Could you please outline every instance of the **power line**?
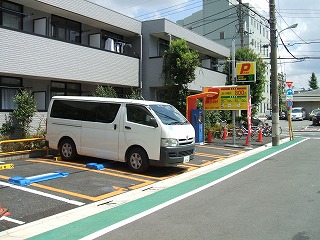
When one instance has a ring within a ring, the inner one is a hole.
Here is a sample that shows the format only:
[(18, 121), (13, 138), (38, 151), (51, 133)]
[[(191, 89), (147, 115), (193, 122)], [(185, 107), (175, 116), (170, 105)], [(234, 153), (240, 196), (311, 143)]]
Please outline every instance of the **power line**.
[[(176, 10), (187, 8), (185, 7), (187, 7), (200, 3), (201, 3), (202, 6), (202, 1), (196, 0), (191, 0), (193, 1), (197, 1), (192, 3), (187, 4), (183, 3), (178, 4), (165, 8), (152, 12), (146, 13), (135, 17), (138, 18), (144, 17), (140, 20), (144, 20), (153, 17), (154, 14), (159, 14), (162, 16), (164, 16), (164, 14), (168, 14), (166, 16), (170, 15), (175, 14), (178, 12), (181, 12), (193, 9), (198, 7), (200, 6), (193, 7), (185, 10), (179, 11)], [(173, 12), (175, 13), (172, 13)]]
[(232, 21), (229, 23), (219, 28), (212, 31), (208, 32), (202, 35), (205, 36), (219, 30), (239, 20), (237, 19), (233, 21)]
[(292, 54), (284, 43), (279, 33), (278, 35), (283, 45), (289, 54), (294, 58), (298, 60), (303, 60), (301, 58), (297, 58)]
[(189, 29), (193, 29), (209, 24), (217, 21), (222, 20), (229, 18), (233, 17), (231, 16), (238, 14), (236, 13), (232, 13), (234, 14), (230, 14), (230, 15), (215, 19), (210, 20), (207, 22), (200, 25), (198, 25), (194, 27), (189, 28)]
[(225, 10), (224, 10), (215, 14), (210, 15), (201, 19), (194, 21), (184, 25), (185, 26), (187, 26), (194, 23), (201, 22), (202, 22), (206, 19), (220, 14), (224, 12), (232, 10), (233, 9), (227, 9)]
[[(240, 3), (238, 4), (240, 4), (246, 8), (250, 11), (257, 15), (264, 20), (268, 22), (269, 22), (269, 19), (268, 19), (260, 14), (258, 13), (250, 7), (243, 3), (238, 2)], [(229, 2), (229, 0), (225, 0), (227, 1), (233, 5), (235, 5), (233, 3)]]
[[(276, 8), (275, 9), (276, 11), (280, 17), (285, 23), (289, 28), (289, 25), (282, 16)], [(305, 42), (305, 40), (303, 40), (291, 27), (291, 31), (302, 41)], [(285, 44), (284, 46), (286, 47)]]

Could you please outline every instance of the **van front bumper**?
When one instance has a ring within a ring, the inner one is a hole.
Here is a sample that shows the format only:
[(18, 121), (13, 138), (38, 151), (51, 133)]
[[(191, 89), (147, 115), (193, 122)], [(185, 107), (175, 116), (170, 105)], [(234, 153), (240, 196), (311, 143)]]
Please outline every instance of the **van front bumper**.
[(188, 144), (190, 145), (186, 145), (174, 147), (161, 147), (160, 150), (160, 160), (150, 160), (150, 165), (153, 166), (173, 166), (187, 162), (188, 162), (194, 159), (195, 151), (195, 144)]

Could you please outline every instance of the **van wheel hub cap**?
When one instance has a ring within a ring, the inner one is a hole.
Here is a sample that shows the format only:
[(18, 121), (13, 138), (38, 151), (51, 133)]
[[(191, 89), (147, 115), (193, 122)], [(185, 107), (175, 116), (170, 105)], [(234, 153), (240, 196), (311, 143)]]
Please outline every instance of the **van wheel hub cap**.
[(130, 158), (130, 162), (131, 166), (135, 169), (139, 169), (141, 167), (142, 161), (141, 156), (139, 154), (135, 153), (133, 154), (132, 154)]

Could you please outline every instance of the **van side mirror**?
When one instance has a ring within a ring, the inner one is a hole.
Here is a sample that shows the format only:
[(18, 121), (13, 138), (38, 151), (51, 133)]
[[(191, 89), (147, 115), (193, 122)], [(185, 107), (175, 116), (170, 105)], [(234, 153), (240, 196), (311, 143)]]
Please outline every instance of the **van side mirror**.
[(148, 125), (151, 126), (156, 127), (154, 128), (158, 127), (157, 120), (156, 122), (155, 118), (150, 118), (149, 123)]

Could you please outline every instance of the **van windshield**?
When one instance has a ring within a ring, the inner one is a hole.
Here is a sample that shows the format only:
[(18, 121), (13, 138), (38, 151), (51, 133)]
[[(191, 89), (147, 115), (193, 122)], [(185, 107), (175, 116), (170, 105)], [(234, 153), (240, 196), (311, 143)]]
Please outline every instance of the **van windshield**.
[(171, 125), (179, 125), (186, 124), (190, 123), (187, 120), (177, 109), (170, 105), (150, 105), (150, 107), (157, 115), (164, 124)]

